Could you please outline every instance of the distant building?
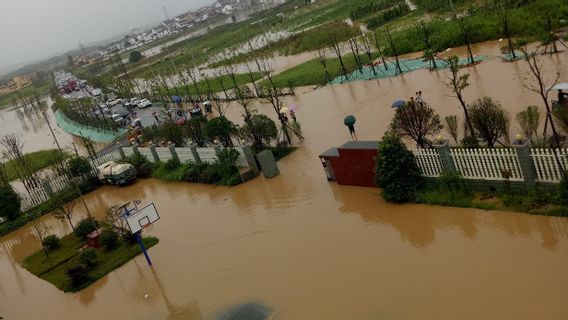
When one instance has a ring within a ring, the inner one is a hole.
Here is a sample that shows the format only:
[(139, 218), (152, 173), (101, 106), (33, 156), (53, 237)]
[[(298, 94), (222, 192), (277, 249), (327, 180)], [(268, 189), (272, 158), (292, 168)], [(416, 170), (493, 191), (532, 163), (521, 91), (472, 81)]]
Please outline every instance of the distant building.
[(16, 76), (2, 84), (0, 84), (0, 94), (6, 94), (14, 92), (29, 86), (33, 84), (38, 78), (37, 72), (35, 72), (30, 74), (22, 76)]

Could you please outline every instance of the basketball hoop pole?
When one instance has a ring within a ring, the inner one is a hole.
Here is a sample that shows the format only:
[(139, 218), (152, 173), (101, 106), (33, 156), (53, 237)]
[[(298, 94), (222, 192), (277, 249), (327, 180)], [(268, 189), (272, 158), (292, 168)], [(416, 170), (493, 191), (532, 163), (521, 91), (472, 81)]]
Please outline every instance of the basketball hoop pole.
[[(141, 250), (144, 255), (149, 266), (152, 266), (152, 262), (148, 254), (146, 249), (141, 235), (141, 231), (138, 231), (134, 233), (135, 238)], [(134, 208), (129, 208), (129, 206), (131, 202), (129, 202), (120, 207), (120, 209), (124, 211), (123, 216), (127, 217), (133, 212), (137, 210), (138, 210), (137, 205), (141, 202), (139, 201), (134, 201)]]
[(144, 255), (149, 266), (152, 266), (152, 262), (149, 256), (142, 240), (142, 238), (140, 232), (136, 232), (135, 235), (135, 237)]

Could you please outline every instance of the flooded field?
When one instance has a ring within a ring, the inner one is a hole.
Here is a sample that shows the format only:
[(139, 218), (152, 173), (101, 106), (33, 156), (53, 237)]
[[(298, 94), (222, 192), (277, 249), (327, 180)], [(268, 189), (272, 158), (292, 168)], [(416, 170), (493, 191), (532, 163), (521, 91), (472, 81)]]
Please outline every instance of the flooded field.
[[(227, 306), (257, 301), (275, 310), (274, 319), (560, 319), (568, 313), (565, 297), (568, 293), (568, 219), (499, 212), (418, 205), (391, 205), (382, 200), (377, 189), (340, 186), (327, 182), (317, 155), (328, 148), (344, 143), (350, 135), (341, 121), (346, 114), (356, 114), (358, 136), (363, 140), (379, 140), (394, 114), (389, 104), (396, 99), (407, 98), (422, 89), (425, 98), (441, 115), (462, 114), (458, 102), (443, 83), (446, 73), (422, 70), (391, 79), (350, 83), (316, 90), (298, 89), (297, 96), (287, 98), (285, 103), (298, 105), (297, 115), (306, 138), (300, 149), (279, 163), (281, 175), (269, 181), (261, 177), (240, 186), (230, 188), (191, 184), (167, 184), (154, 180), (141, 180), (126, 188), (104, 187), (84, 197), (92, 212), (100, 216), (105, 207), (136, 199), (155, 203), (162, 217), (150, 233), (161, 241), (149, 251), (155, 267), (149, 268), (141, 255), (78, 294), (66, 294), (23, 269), (20, 264), (25, 257), (40, 247), (29, 235), (29, 226), (0, 238), (0, 315), (6, 319), (33, 319), (53, 315), (60, 319), (202, 319)], [(467, 101), (486, 95), (498, 99), (512, 115), (529, 105), (540, 105), (539, 96), (523, 88), (527, 70), (523, 62), (507, 63), (492, 59), (469, 69), (471, 86), (465, 91)], [(568, 54), (545, 59), (547, 70), (557, 64), (562, 80), (567, 81)], [(59, 236), (71, 231), (67, 225), (47, 217), (42, 220)], [(240, 108), (232, 106), (228, 116), (240, 123)], [(260, 110), (270, 115), (274, 112), (267, 105), (257, 105)], [(75, 220), (84, 215), (81, 205), (76, 207)]]

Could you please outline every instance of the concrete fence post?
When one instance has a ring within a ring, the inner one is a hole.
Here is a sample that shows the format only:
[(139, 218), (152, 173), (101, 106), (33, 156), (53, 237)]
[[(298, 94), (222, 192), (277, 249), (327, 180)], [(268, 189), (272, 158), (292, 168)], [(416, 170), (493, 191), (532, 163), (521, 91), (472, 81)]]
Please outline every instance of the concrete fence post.
[(54, 192), (53, 193), (53, 189), (49, 180), (42, 182), (42, 186), (44, 190), (48, 196), (52, 196)]
[(220, 143), (216, 144), (213, 147), (215, 151), (215, 153), (217, 156), (222, 152), (223, 148), (222, 144), (218, 144)]
[(138, 148), (138, 144), (133, 144), (132, 146), (133, 154), (138, 155), (136, 156), (140, 156), (140, 153)]
[(180, 160), (178, 156), (174, 145), (172, 144), (169, 145), (169, 150), (172, 156), (172, 160), (173, 159), (179, 162)]
[(197, 164), (202, 164), (201, 158), (200, 157), (196, 146), (195, 145), (191, 145), (190, 148), (192, 154), (195, 162)]
[(257, 177), (259, 173), (259, 169), (253, 153), (252, 148), (250, 145), (246, 145), (241, 147), (244, 154), (246, 160), (248, 164), (255, 174)]
[(124, 150), (122, 146), (119, 146), (118, 149), (119, 154), (122, 160), (125, 160), (126, 158), (126, 156)]
[(451, 156), (449, 144), (448, 140), (443, 140), (439, 141), (435, 141), (433, 145), (433, 149), (434, 148), (438, 151), (443, 170), (445, 172), (451, 173), (452, 172), (456, 172), (456, 169), (455, 164)]
[(159, 162), (160, 160), (160, 159), (156, 150), (156, 145), (154, 144), (152, 144), (149, 148), (153, 158), (154, 158), (154, 162)]
[(536, 171), (534, 163), (531, 154), (530, 146), (528, 140), (516, 140), (511, 145), (516, 151), (517, 158), (519, 162), (520, 168), (523, 176), (524, 182), (526, 187), (531, 188), (535, 187), (536, 183)]

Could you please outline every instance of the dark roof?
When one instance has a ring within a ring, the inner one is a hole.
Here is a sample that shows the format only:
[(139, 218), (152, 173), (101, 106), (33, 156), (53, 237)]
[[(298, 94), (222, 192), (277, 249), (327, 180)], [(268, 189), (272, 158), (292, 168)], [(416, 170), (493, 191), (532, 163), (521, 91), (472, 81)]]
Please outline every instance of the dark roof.
[(318, 156), (320, 157), (326, 158), (333, 157), (339, 157), (339, 153), (337, 148), (331, 148), (329, 149), (323, 153)]
[(373, 150), (374, 149), (378, 149), (379, 141), (349, 141), (338, 148), (341, 149), (369, 149)]

